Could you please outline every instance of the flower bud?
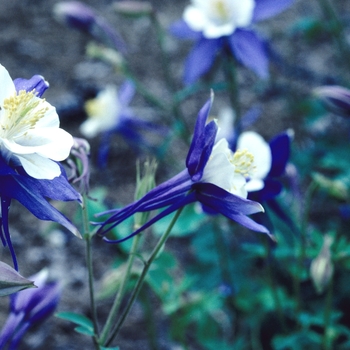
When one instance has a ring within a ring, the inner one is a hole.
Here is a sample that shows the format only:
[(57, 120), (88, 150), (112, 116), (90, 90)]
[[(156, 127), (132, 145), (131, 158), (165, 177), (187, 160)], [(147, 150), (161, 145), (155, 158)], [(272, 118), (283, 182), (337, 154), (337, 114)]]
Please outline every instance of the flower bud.
[(333, 242), (333, 238), (327, 234), (324, 238), (322, 247), (317, 257), (311, 261), (310, 272), (311, 278), (316, 289), (317, 293), (321, 294), (327, 286), (332, 278), (334, 269), (332, 261), (331, 252), (330, 248)]
[(5, 296), (22, 290), (28, 288), (34, 288), (34, 282), (31, 281), (21, 276), (18, 272), (8, 265), (0, 261), (0, 296)]
[(312, 176), (313, 181), (322, 189), (326, 191), (329, 195), (337, 199), (342, 200), (346, 200), (348, 197), (348, 193), (346, 185), (340, 180), (334, 180), (330, 179), (319, 173), (313, 173)]
[(324, 105), (327, 110), (334, 113), (344, 117), (350, 117), (350, 90), (346, 88), (339, 86), (322, 86), (314, 89), (314, 95), (319, 98)]
[(53, 9), (54, 17), (60, 22), (68, 25), (69, 26), (86, 32), (90, 32), (92, 26), (96, 20), (96, 15), (94, 11), (89, 7), (81, 2), (75, 1), (66, 1), (64, 2), (60, 2), (55, 5)]
[[(139, 200), (141, 198), (151, 190), (155, 187), (155, 175), (157, 167), (157, 163), (154, 159), (150, 161), (146, 161), (143, 166), (143, 173), (141, 176), (140, 166), (137, 162), (137, 174), (136, 183), (135, 200)], [(136, 230), (147, 222), (149, 216), (149, 212), (141, 212), (135, 214), (134, 219), (134, 226)]]
[(147, 2), (135, 1), (119, 1), (114, 3), (114, 8), (116, 12), (125, 16), (132, 17), (138, 17), (147, 16), (151, 14), (153, 10), (151, 3)]

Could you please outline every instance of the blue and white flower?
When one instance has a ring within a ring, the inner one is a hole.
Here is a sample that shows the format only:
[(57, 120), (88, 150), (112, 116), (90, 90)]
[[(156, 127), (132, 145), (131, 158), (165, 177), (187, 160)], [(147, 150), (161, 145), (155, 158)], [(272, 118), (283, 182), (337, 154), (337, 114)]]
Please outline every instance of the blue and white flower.
[(139, 200), (120, 210), (112, 210), (106, 213), (100, 213), (112, 215), (102, 225), (99, 232), (103, 236), (111, 229), (135, 213), (154, 210), (166, 207), (165, 209), (140, 228), (128, 236), (119, 240), (112, 241), (105, 237), (106, 241), (114, 243), (123, 241), (142, 231), (163, 217), (188, 204), (198, 201), (215, 213), (219, 213), (255, 231), (269, 233), (266, 228), (250, 219), (247, 215), (263, 211), (263, 207), (259, 203), (246, 199), (247, 193), (245, 188), (246, 178), (253, 169), (253, 158), (251, 154), (243, 150), (239, 150), (233, 153), (229, 148), (225, 138), (215, 143), (218, 128), (215, 119), (207, 124), (206, 123), (212, 102), (210, 99), (203, 107), (199, 113), (196, 123), (193, 138), (186, 161), (186, 169), (171, 179), (156, 187)]
[(291, 0), (192, 0), (190, 5), (185, 8), (183, 15), (183, 19), (174, 24), (171, 28), (171, 32), (178, 37), (184, 39), (192, 39), (196, 40), (195, 45), (188, 57), (185, 66), (184, 80), (185, 84), (189, 84), (193, 83), (200, 78), (203, 74), (207, 73), (213, 64), (218, 52), (228, 49), (236, 58), (240, 62), (245, 66), (255, 72), (260, 78), (268, 78), (268, 60), (265, 43), (251, 28), (254, 23), (271, 17), (278, 14), (288, 8), (294, 2)]
[(17, 261), (10, 237), (8, 216), (11, 200), (16, 199), (38, 218), (42, 220), (50, 220), (59, 223), (75, 234), (79, 236), (79, 232), (73, 224), (46, 200), (49, 199), (67, 201), (81, 201), (81, 197), (68, 182), (63, 168), (57, 161), (65, 160), (69, 155), (73, 142), (72, 136), (59, 127), (59, 119), (54, 107), (40, 97), (48, 87), (48, 83), (41, 76), (37, 75), (28, 80), (24, 79), (17, 79), (13, 81), (5, 68), (0, 65), (0, 192), (1, 203), (0, 238), (4, 246), (9, 246), (15, 269), (18, 270)]

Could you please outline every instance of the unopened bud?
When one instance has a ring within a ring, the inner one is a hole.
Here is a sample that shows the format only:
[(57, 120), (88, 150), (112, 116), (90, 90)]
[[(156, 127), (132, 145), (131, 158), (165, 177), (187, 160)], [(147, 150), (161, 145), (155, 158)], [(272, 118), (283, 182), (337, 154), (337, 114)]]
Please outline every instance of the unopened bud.
[(119, 1), (114, 3), (114, 8), (116, 12), (125, 16), (132, 17), (136, 17), (148, 16), (152, 13), (153, 9), (151, 3), (147, 2), (135, 1)]
[(60, 22), (74, 28), (79, 29), (86, 32), (90, 32), (92, 26), (95, 22), (97, 17), (93, 9), (82, 3), (77, 1), (67, 1), (65, 2), (60, 2), (55, 5), (53, 9), (53, 13), (55, 18)]
[[(141, 175), (140, 165), (137, 162), (137, 176), (136, 183), (135, 200), (138, 200), (148, 193), (152, 189), (155, 187), (155, 175), (157, 168), (157, 163), (155, 160), (145, 161), (142, 171), (144, 173)], [(141, 212), (135, 214), (134, 219), (134, 224), (136, 230), (147, 222), (149, 216), (149, 212)]]
[(311, 278), (315, 287), (317, 292), (320, 294), (323, 292), (328, 285), (331, 279), (332, 279), (334, 267), (332, 262), (331, 251), (330, 249), (333, 242), (333, 238), (327, 234), (324, 238), (322, 247), (317, 257), (311, 262), (310, 271)]
[(4, 296), (15, 293), (24, 289), (29, 288), (35, 288), (34, 282), (33, 282), (21, 276), (18, 272), (8, 265), (0, 261), (0, 296)]
[(124, 60), (122, 55), (117, 51), (111, 48), (109, 48), (99, 45), (95, 43), (92, 42), (87, 45), (86, 50), (86, 54), (91, 58), (98, 59), (103, 61), (113, 66), (117, 71), (121, 70), (124, 64)]
[(344, 117), (350, 117), (350, 90), (346, 88), (339, 86), (322, 86), (314, 89), (314, 95), (321, 100), (327, 110), (334, 113)]
[(334, 180), (330, 179), (319, 173), (314, 173), (313, 172), (312, 177), (314, 181), (320, 188), (324, 190), (331, 196), (337, 199), (344, 200), (348, 199), (348, 193), (346, 185), (340, 180)]

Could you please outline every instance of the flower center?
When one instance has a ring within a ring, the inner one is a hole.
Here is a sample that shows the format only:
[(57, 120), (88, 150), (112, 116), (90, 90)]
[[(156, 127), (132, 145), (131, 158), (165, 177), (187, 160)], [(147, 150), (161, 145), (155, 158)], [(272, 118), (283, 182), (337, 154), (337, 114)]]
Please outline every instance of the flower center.
[(233, 154), (231, 161), (230, 159), (231, 163), (235, 166), (235, 172), (239, 174), (240, 174), (246, 178), (251, 177), (254, 172), (255, 172), (256, 168), (253, 163), (254, 163), (254, 157), (252, 153), (248, 152), (248, 150), (244, 149), (243, 150), (239, 149)]
[[(27, 130), (34, 128), (36, 123), (44, 116), (48, 109), (48, 107), (44, 105), (45, 99), (37, 98), (34, 91), (28, 92), (22, 90), (17, 94), (15, 94), (5, 99), (2, 106), (5, 112), (5, 113), (0, 120), (0, 134), (4, 137), (8, 138), (25, 134)], [(1, 105), (0, 110), (1, 112)]]
[(227, 1), (223, 0), (216, 0), (211, 3), (211, 9), (210, 7), (211, 12), (210, 17), (212, 17), (215, 21), (216, 22), (223, 23), (227, 22), (231, 19), (232, 15), (232, 10), (228, 4)]

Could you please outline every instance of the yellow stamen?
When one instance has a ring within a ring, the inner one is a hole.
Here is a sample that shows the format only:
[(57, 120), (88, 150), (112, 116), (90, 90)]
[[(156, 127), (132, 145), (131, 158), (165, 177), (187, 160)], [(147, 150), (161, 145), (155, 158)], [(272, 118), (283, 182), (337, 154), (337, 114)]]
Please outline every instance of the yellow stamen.
[(30, 129), (34, 128), (36, 123), (44, 116), (48, 109), (47, 105), (40, 108), (40, 104), (44, 103), (46, 99), (37, 98), (35, 94), (35, 90), (28, 92), (22, 90), (17, 94), (15, 94), (5, 99), (3, 103), (3, 107), (5, 114), (2, 118), (0, 124), (0, 129), (8, 135), (6, 136), (13, 136), (20, 131), (22, 133)]
[(241, 150), (239, 149), (234, 153), (232, 158), (231, 163), (235, 165), (235, 172), (247, 177), (251, 176), (255, 169), (256, 168), (253, 163), (254, 163), (254, 158), (253, 154), (252, 154), (245, 149)]

